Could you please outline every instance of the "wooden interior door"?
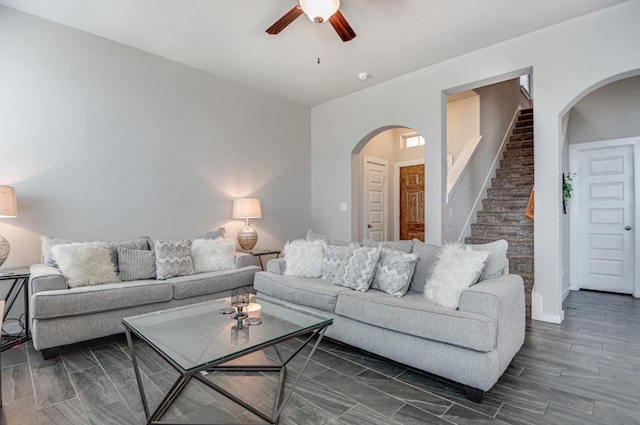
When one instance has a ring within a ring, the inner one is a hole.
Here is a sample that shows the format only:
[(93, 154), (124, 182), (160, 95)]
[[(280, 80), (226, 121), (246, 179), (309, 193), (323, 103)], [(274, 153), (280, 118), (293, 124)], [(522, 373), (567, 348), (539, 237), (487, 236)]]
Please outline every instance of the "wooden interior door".
[(425, 238), (424, 231), (424, 165), (415, 165), (400, 168), (400, 183), (399, 187), (400, 199), (400, 239), (405, 240), (418, 239), (424, 242)]

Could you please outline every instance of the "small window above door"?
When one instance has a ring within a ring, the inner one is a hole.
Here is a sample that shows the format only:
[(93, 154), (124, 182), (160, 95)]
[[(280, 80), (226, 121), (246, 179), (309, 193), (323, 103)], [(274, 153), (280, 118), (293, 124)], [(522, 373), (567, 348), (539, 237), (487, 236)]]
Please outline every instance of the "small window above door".
[(424, 146), (425, 140), (421, 135), (415, 132), (410, 133), (406, 133), (401, 135), (401, 148), (403, 149)]

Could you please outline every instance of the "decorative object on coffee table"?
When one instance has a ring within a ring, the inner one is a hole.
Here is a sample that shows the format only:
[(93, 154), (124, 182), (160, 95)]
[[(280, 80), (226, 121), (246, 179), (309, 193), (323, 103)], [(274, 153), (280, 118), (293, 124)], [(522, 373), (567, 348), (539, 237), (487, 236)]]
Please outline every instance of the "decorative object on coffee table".
[[(17, 217), (17, 205), (16, 201), (15, 190), (13, 187), (0, 185), (0, 218), (13, 218)], [(10, 244), (4, 237), (0, 235), (0, 267), (4, 263), (8, 256), (10, 251)]]
[(244, 198), (234, 200), (233, 207), (233, 213), (232, 215), (234, 219), (245, 219), (245, 224), (238, 234), (238, 241), (243, 250), (250, 250), (254, 248), (257, 242), (258, 238), (257, 232), (251, 227), (249, 220), (253, 218), (262, 218), (262, 212), (260, 200), (255, 198)]
[(250, 294), (246, 287), (233, 289), (231, 297), (231, 306), (237, 309), (237, 313), (232, 317), (238, 320), (246, 319), (248, 316), (248, 314), (242, 310), (249, 305), (249, 300)]

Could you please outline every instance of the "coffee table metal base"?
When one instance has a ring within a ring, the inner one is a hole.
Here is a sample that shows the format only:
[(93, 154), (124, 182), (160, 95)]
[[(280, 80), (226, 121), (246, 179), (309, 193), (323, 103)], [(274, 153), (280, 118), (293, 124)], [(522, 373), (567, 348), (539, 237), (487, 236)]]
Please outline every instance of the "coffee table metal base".
[[(226, 397), (250, 411), (270, 424), (277, 424), (286, 403), (292, 395), (308, 364), (323, 337), (328, 325), (311, 331), (307, 338), (295, 352), (285, 359), (277, 348), (277, 344), (302, 334), (296, 334), (284, 339), (278, 340), (274, 344), (260, 347), (232, 358), (226, 358), (218, 363), (214, 363), (195, 370), (185, 371), (169, 358), (150, 344), (158, 354), (165, 358), (180, 375), (179, 377), (154, 411), (150, 412), (143, 385), (132, 339), (131, 332), (145, 341), (144, 337), (125, 325), (125, 331), (134, 370), (142, 402), (148, 425), (182, 425), (174, 422), (160, 421), (162, 417), (192, 379), (196, 379)], [(279, 372), (279, 378), (278, 387), (271, 415), (267, 415), (240, 398), (200, 374), (202, 370), (211, 371), (256, 372)], [(269, 347), (274, 349), (280, 364), (262, 366), (258, 365), (228, 366), (222, 365), (232, 360)], [(312, 347), (305, 360), (303, 365), (288, 391), (285, 394), (285, 386), (287, 374), (287, 364), (314, 340)]]

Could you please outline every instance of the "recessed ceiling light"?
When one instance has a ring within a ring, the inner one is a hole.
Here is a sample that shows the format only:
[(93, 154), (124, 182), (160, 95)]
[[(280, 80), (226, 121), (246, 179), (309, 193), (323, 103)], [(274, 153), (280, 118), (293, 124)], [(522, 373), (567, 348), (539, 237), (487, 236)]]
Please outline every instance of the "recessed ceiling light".
[(369, 78), (369, 74), (365, 72), (361, 72), (357, 74), (358, 79), (363, 80), (365, 80)]

